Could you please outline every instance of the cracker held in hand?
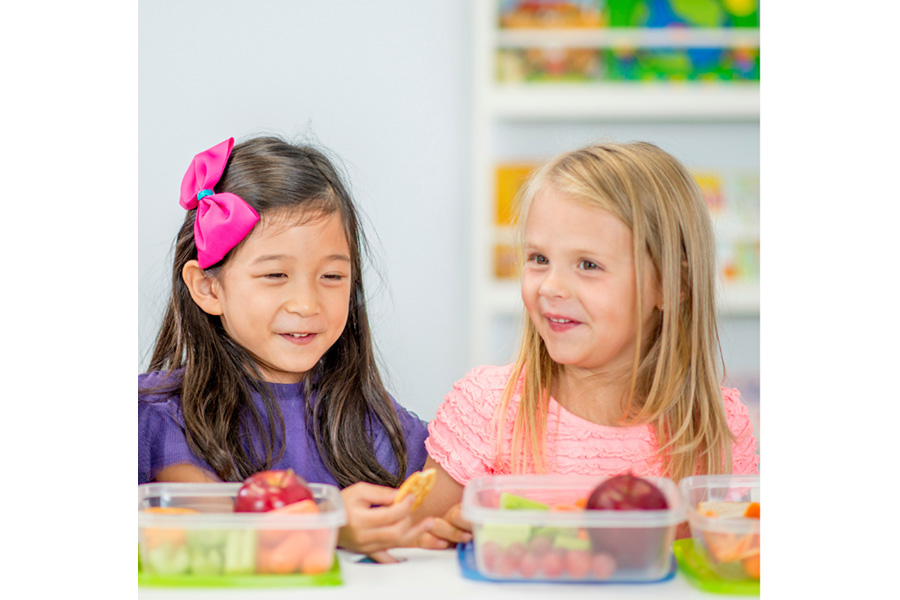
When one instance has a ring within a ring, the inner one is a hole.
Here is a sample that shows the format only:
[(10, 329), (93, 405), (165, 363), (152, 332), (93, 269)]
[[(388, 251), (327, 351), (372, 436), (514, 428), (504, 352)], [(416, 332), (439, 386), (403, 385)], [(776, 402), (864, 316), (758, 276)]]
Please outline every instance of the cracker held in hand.
[(407, 496), (411, 494), (416, 496), (411, 509), (416, 509), (424, 500), (434, 485), (436, 477), (436, 472), (434, 468), (430, 468), (425, 470), (412, 473), (401, 485), (399, 488), (394, 501), (395, 504), (401, 501)]

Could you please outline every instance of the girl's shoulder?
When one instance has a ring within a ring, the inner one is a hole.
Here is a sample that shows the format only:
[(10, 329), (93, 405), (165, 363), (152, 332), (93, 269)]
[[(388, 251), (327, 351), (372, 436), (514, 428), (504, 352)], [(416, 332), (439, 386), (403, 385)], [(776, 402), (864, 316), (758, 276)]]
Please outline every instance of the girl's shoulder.
[(747, 407), (742, 400), (740, 391), (736, 388), (731, 388), (723, 387), (721, 388), (726, 417), (730, 424), (735, 420), (739, 420), (749, 418), (749, 412)]
[(173, 391), (179, 388), (183, 377), (184, 369), (179, 369), (172, 371), (151, 371), (138, 374), (138, 388), (139, 396), (144, 396), (149, 398), (161, 395), (166, 396), (171, 395)]
[[(444, 401), (438, 410), (438, 417), (466, 420), (471, 419), (490, 419), (495, 415), (495, 410), (499, 404), (512, 371), (512, 365), (499, 366), (483, 365), (472, 369), (462, 378), (455, 382), (449, 393), (445, 396)], [(518, 396), (514, 396), (510, 402), (515, 402)]]
[(492, 393), (493, 392), (498, 392), (502, 393), (506, 386), (513, 368), (513, 364), (508, 364), (502, 366), (488, 365), (484, 365), (473, 368), (461, 379), (454, 384), (454, 389), (465, 389), (475, 391)]
[(183, 425), (183, 419), (181, 403), (180, 388), (183, 373), (182, 369), (174, 371), (155, 371), (138, 374), (138, 387), (139, 419), (143, 421), (149, 419), (171, 417)]

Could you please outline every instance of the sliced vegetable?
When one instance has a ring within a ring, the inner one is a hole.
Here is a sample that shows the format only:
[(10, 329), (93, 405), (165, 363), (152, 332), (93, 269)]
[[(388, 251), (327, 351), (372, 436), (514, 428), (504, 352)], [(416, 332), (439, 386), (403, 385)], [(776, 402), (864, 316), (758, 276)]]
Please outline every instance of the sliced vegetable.
[(162, 545), (149, 550), (144, 553), (145, 561), (145, 566), (148, 572), (156, 573), (162, 575), (177, 575), (185, 573), (190, 569), (190, 557), (187, 547), (183, 545)]
[(547, 504), (539, 502), (520, 496), (505, 492), (500, 493), (499, 506), (500, 509), (515, 510), (548, 510), (549, 508)]
[(237, 529), (228, 532), (225, 547), (223, 573), (228, 574), (253, 574), (256, 566), (257, 536), (255, 531), (251, 529)]
[(221, 552), (218, 548), (207, 549), (195, 547), (190, 550), (190, 569), (192, 573), (199, 575), (217, 575), (222, 574), (224, 566), (224, 560)]

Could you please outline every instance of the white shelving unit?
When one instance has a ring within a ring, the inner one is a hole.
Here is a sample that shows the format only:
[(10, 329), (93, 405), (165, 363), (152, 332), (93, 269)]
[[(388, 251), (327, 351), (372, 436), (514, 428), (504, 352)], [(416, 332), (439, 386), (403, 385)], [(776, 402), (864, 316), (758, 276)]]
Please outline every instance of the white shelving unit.
[[(532, 123), (613, 122), (625, 119), (633, 121), (699, 122), (758, 121), (760, 108), (759, 84), (754, 82), (648, 82), (539, 84), (498, 82), (495, 75), (496, 53), (501, 48), (555, 47), (601, 48), (625, 45), (636, 47), (715, 47), (732, 46), (759, 47), (759, 32), (754, 29), (649, 29), (501, 30), (498, 26), (499, 4), (498, 0), (472, 0), (475, 23), (474, 31), (475, 51), (472, 161), (473, 171), (472, 210), (470, 364), (490, 363), (494, 319), (500, 317), (517, 319), (522, 310), (518, 281), (495, 279), (493, 271), (495, 167), (498, 161), (496, 131), (498, 124), (527, 126)], [(720, 312), (735, 314), (758, 314), (759, 286), (732, 286), (720, 296)], [(739, 236), (755, 232), (739, 232)]]

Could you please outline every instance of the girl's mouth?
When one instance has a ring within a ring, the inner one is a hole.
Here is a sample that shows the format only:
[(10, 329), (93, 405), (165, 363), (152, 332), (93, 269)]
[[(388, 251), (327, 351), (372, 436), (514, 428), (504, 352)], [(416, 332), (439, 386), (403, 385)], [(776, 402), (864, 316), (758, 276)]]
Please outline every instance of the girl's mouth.
[(580, 324), (579, 321), (572, 320), (565, 317), (553, 315), (544, 315), (552, 332), (563, 332), (568, 331)]
[(310, 343), (315, 338), (317, 334), (313, 333), (287, 333), (283, 334), (278, 334), (283, 338), (293, 344), (298, 345), (302, 345)]

